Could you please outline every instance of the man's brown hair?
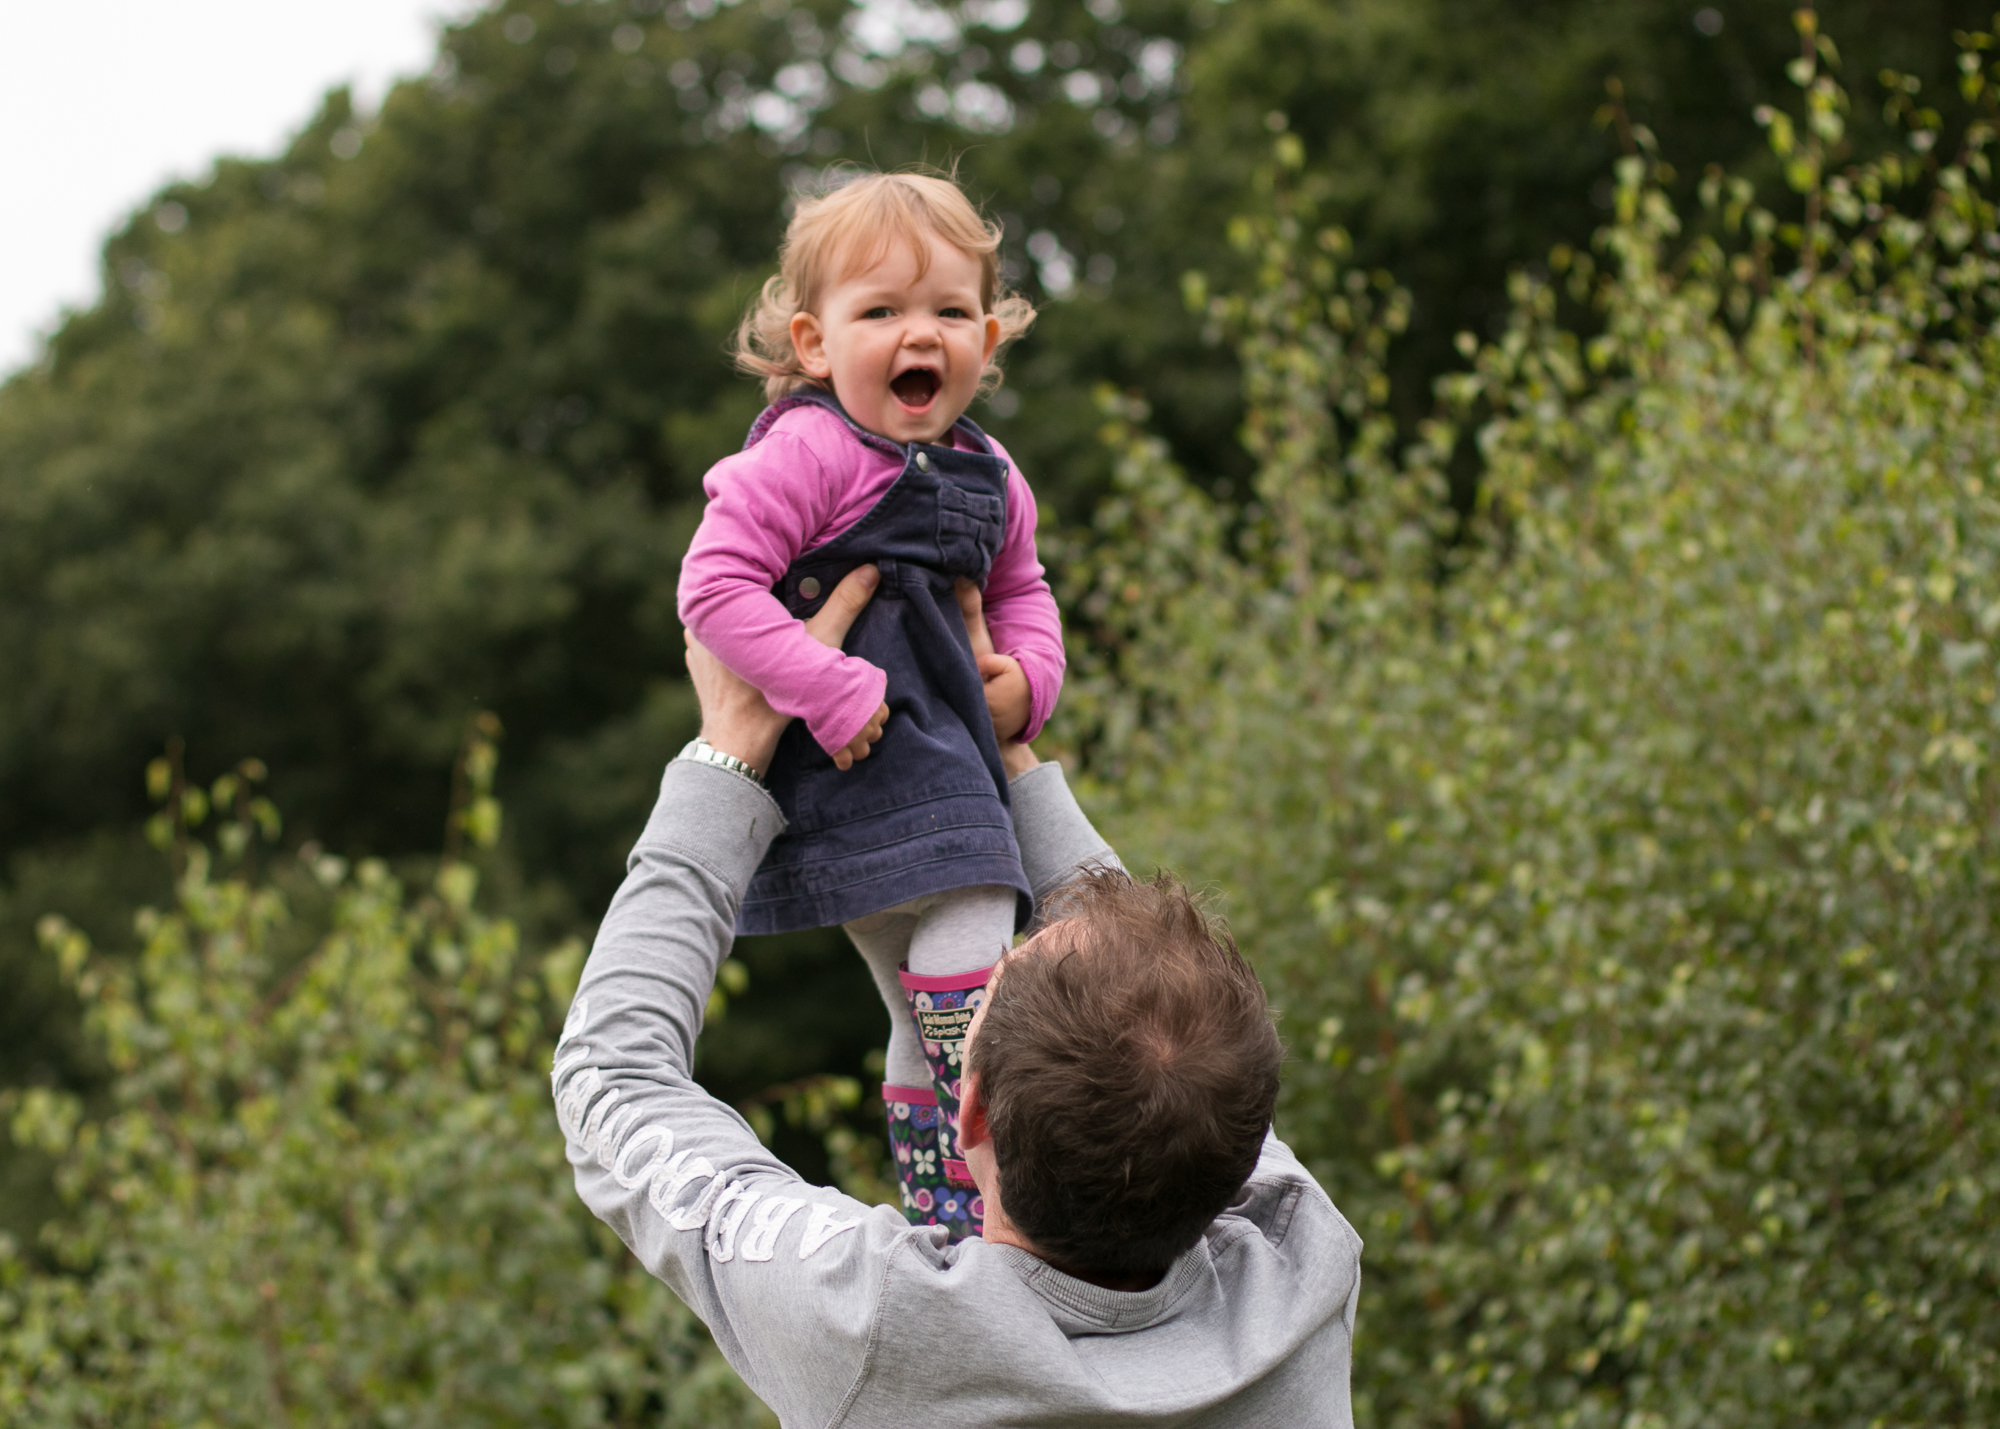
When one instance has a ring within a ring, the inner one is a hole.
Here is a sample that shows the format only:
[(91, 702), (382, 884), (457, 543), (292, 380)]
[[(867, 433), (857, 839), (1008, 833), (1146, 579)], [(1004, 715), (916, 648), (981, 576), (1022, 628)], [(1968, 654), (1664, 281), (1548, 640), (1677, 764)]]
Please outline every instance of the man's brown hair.
[(1184, 886), (1165, 873), (1144, 884), (1117, 870), (1090, 871), (1055, 897), (1032, 949), (1005, 962), (971, 1052), (987, 1110), (1006, 1216), (1049, 1260), (1074, 1273), (1110, 1277), (1155, 1276), (1195, 1243), (1212, 1220), (1230, 1204), (1253, 1169), (1274, 1108), (1283, 1054), (1261, 985), (1231, 939)]

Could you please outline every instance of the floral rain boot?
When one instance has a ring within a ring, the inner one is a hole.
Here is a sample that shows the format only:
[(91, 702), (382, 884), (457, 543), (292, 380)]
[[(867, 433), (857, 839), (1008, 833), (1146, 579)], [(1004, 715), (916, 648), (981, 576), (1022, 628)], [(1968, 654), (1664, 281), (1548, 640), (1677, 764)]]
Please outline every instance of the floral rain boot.
[(969, 1228), (965, 1234), (980, 1234), (984, 1207), (957, 1147), (956, 1135), (964, 1034), (983, 999), (990, 968), (949, 977), (924, 977), (904, 970), (899, 973), (926, 1058), (931, 1068), (939, 1118), (939, 1149), (941, 1166), (948, 1185), (939, 1209), (945, 1222), (955, 1226), (962, 1215)]
[(947, 1191), (938, 1148), (940, 1117), (934, 1092), (928, 1090), (885, 1084), (881, 1087), (890, 1143), (901, 1192), (903, 1213), (911, 1223), (921, 1225), (949, 1224), (939, 1214), (939, 1203)]

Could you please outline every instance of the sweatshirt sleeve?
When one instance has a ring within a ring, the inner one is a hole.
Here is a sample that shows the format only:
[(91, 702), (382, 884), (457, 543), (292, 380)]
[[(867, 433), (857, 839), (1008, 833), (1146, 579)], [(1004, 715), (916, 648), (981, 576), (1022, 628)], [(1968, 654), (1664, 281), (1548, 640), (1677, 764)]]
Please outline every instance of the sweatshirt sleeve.
[(1035, 739), (1054, 710), (1066, 667), (1060, 614), (1037, 553), (1035, 537), (1038, 513), (1033, 492), (1009, 456), (1006, 530), (984, 590), (984, 610), (996, 650), (1017, 659), (1028, 682), (1031, 694), (1030, 717), (1021, 737), (1027, 743)]
[(1070, 790), (1062, 765), (1046, 760), (1012, 778), (1009, 787), (1011, 810), (1023, 866), (1038, 905), (1085, 870), (1099, 868), (1122, 870), (1124, 866), (1114, 850), (1089, 821)]
[(762, 1146), (741, 1115), (708, 1095), (691, 1077), (692, 1053), (717, 966), (729, 950), (741, 893), (784, 820), (769, 795), (750, 779), (692, 761), (674, 761), (662, 779), (659, 799), (593, 945), (556, 1052), (553, 1081), (556, 1110), (580, 1197), (705, 1322), (726, 1359), (785, 1423), (826, 1423), (851, 1392), (866, 1363), (877, 1300), (894, 1251), (915, 1230), (892, 1208), (866, 1206), (834, 1190), (807, 1184)]
[(838, 500), (840, 476), (806, 440), (780, 427), (750, 449), (719, 461), (704, 480), (708, 504), (682, 565), (678, 589), (679, 616), (686, 628), (725, 665), (763, 692), (775, 711), (805, 720), (809, 733), (829, 755), (844, 747), (872, 717), (885, 698), (886, 673), (872, 663), (821, 644), (787, 610), (771, 590), (828, 520)]

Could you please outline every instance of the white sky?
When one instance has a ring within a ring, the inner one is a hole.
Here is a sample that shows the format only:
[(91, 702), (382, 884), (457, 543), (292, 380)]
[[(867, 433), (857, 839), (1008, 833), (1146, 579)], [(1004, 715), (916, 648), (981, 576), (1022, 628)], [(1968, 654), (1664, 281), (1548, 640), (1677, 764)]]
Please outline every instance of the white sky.
[(86, 306), (98, 297), (97, 253), (119, 220), (169, 178), (198, 177), (218, 155), (270, 155), (313, 114), (326, 88), (352, 81), (365, 108), (374, 107), (391, 79), (429, 67), (439, 17), (466, 13), (467, 0), (0, 0), (0, 376), (30, 360), (64, 308)]

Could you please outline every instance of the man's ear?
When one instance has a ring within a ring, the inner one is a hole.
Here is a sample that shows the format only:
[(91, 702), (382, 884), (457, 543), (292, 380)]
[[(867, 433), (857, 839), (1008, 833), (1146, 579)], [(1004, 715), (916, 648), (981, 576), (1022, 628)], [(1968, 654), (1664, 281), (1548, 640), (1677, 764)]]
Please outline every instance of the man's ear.
[(961, 1148), (977, 1147), (991, 1142), (990, 1123), (979, 1074), (972, 1071), (962, 1081), (957, 1139)]
[(824, 331), (816, 316), (808, 311), (801, 311), (792, 317), (789, 330), (794, 349), (803, 370), (816, 380), (825, 381), (831, 374), (831, 365), (826, 355)]

